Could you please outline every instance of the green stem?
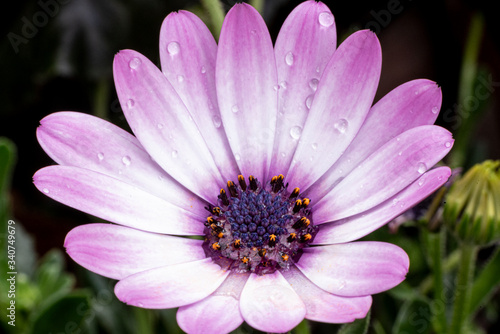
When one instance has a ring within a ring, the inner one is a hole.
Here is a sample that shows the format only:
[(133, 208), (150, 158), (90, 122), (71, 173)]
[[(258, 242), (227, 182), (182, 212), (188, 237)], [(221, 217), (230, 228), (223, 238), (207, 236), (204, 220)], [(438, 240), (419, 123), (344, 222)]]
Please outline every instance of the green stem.
[[(445, 230), (441, 229), (438, 233), (429, 233), (428, 236), (429, 253), (432, 264), (433, 278), (434, 287), (433, 292), (433, 298), (436, 305), (443, 304), (444, 289), (443, 274), (443, 266), (444, 246), (446, 238)], [(444, 307), (441, 312), (433, 312), (433, 319), (432, 323), (436, 332), (439, 333), (446, 333), (447, 327), (446, 313)]]
[(463, 332), (464, 326), (468, 317), (469, 306), (470, 300), (472, 281), (474, 271), (476, 255), (478, 250), (477, 246), (464, 243), (461, 247), (461, 257), (458, 272), (457, 285), (456, 283), (454, 306), (450, 333), (459, 334)]
[(221, 2), (218, 0), (201, 0), (202, 4), (207, 12), (210, 19), (210, 29), (215, 39), (218, 40), (222, 27), (223, 22), (225, 15)]

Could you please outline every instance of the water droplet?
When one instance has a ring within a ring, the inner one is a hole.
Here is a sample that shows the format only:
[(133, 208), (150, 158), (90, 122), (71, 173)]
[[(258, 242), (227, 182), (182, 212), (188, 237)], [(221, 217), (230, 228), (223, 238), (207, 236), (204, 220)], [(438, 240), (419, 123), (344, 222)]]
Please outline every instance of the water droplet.
[(170, 55), (175, 55), (179, 53), (180, 51), (180, 46), (178, 42), (174, 41), (172, 42), (170, 42), (167, 46), (167, 50)]
[(235, 154), (235, 156), (234, 154), (235, 160), (239, 161), (241, 158), (239, 154)]
[(392, 202), (394, 206), (395, 205), (399, 202), (399, 199), (398, 198), (394, 198)]
[(135, 57), (133, 58), (129, 61), (129, 65), (130, 69), (132, 69), (134, 70), (138, 68), (141, 64), (142, 63), (140, 59)]
[(417, 95), (419, 94), (419, 91), (415, 91), (414, 94)]
[(201, 69), (201, 73), (204, 74), (206, 73), (206, 69), (205, 66), (202, 66)]
[(278, 85), (274, 85), (273, 88), (276, 92), (277, 91), (280, 89), (280, 86)]
[(425, 180), (421, 179), (418, 181), (418, 184), (421, 188), (424, 184), (424, 181)]
[(294, 61), (294, 56), (292, 52), (288, 52), (285, 56), (285, 61), (287, 65), (292, 66)]
[(137, 305), (137, 306), (142, 308), (144, 305), (144, 304), (139, 302)]
[(290, 129), (290, 136), (294, 139), (296, 140), (300, 138), (302, 131), (302, 127), (298, 126), (295, 126)]
[(323, 12), (319, 14), (318, 19), (319, 22), (322, 26), (327, 27), (331, 26), (334, 22), (334, 18), (332, 14), (328, 12)]
[(311, 107), (314, 95), (312, 94), (308, 96), (305, 101), (305, 104), (307, 108), (308, 109), (312, 108)]
[(319, 83), (319, 80), (315, 78), (314, 78), (310, 80), (309, 84), (310, 88), (314, 91), (316, 91)]
[(346, 281), (343, 280), (339, 282), (339, 284), (338, 289), (341, 290), (346, 286)]
[(157, 125), (158, 129), (163, 129), (164, 125), (162, 123), (158, 123)]
[(286, 153), (285, 152), (281, 152), (281, 156), (284, 158), (286, 155)]
[(311, 146), (313, 150), (317, 150), (318, 146), (318, 144), (317, 143), (313, 143)]
[(213, 125), (214, 123), (215, 128), (220, 128), (221, 124), (222, 124), (222, 120), (221, 119), (218, 115), (214, 115), (212, 119), (213, 121)]
[(334, 128), (338, 130), (339, 132), (343, 134), (347, 131), (348, 127), (348, 121), (345, 119), (340, 119), (334, 124)]
[(180, 75), (178, 75), (177, 79), (179, 83), (183, 82), (184, 80), (184, 76)]
[(129, 99), (126, 103), (127, 107), (130, 109), (134, 107), (135, 103), (136, 102), (132, 99)]
[(50, 192), (48, 188), (43, 188), (43, 192), (46, 194), (48, 194)]
[(177, 158), (178, 156), (178, 151), (177, 150), (173, 150), (171, 153), (172, 158)]
[(256, 35), (257, 33), (258, 32), (254, 29), (252, 29), (251, 32), (252, 35)]
[(421, 162), (418, 165), (418, 169), (417, 169), (420, 174), (422, 174), (426, 172), (427, 171), (427, 167), (425, 163)]
[(237, 113), (239, 111), (239, 107), (237, 105), (233, 105), (231, 109), (233, 113)]
[(124, 156), (122, 159), (122, 163), (127, 166), (129, 166), (131, 162), (131, 158), (128, 156)]
[(401, 150), (398, 154), (400, 157), (402, 155), (402, 151)]
[(286, 81), (282, 81), (280, 84), (281, 88), (286, 89), (287, 87), (287, 82)]
[(104, 160), (104, 154), (101, 152), (100, 151), (97, 155), (98, 160), (100, 161)]
[(320, 71), (320, 66), (317, 66), (316, 68), (316, 72), (319, 73)]
[(452, 142), (446, 142), (445, 145), (446, 148), (450, 148), (452, 144), (450, 143)]
[(431, 113), (437, 114), (439, 112), (439, 108), (437, 106), (433, 106), (435, 107), (432, 107), (431, 111), (433, 112)]

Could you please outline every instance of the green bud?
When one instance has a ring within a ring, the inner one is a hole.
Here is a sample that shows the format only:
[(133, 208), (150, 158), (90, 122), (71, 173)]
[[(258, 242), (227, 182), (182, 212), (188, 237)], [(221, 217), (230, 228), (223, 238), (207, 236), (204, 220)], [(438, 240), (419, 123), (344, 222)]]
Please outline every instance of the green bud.
[(446, 198), (443, 216), (445, 222), (461, 241), (471, 244), (482, 246), (487, 245), (500, 239), (500, 161), (494, 161), (488, 160), (480, 164), (475, 165), (460, 179), (453, 184)]

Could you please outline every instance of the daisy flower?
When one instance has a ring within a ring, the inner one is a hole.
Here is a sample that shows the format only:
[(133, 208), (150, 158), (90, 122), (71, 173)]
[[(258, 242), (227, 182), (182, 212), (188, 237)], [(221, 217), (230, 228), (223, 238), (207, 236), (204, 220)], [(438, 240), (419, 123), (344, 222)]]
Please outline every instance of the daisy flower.
[(322, 2), (305, 1), (288, 16), (273, 47), (266, 25), (256, 10), (244, 3), (235, 5), (226, 16), (218, 45), (201, 19), (184, 10), (167, 15), (160, 32), (161, 70), (137, 51), (123, 50), (116, 55), (113, 66), (117, 94), (133, 135), (101, 119), (81, 113), (60, 111), (44, 118), (36, 133), (42, 148), (60, 165), (44, 167), (33, 176), (36, 187), (54, 200), (116, 224), (84, 224), (67, 233), (65, 249), (76, 262), (91, 271), (119, 281), (114, 289), (117, 297), (125, 303), (144, 308), (159, 309), (180, 307), (176, 317), (181, 328), (188, 333), (229, 333), (244, 322), (264, 332), (288, 332), (304, 319), (330, 323), (342, 323), (365, 317), (372, 303), (371, 295), (390, 289), (403, 281), (410, 265), (407, 254), (395, 245), (379, 242), (353, 242), (390, 221), (435, 191), (450, 177), (449, 167), (431, 168), (448, 153), (454, 141), (447, 130), (433, 125), (441, 105), (441, 90), (435, 83), (424, 79), (403, 83), (373, 105), (381, 69), (381, 48), (375, 33), (358, 30), (337, 47), (334, 16)]

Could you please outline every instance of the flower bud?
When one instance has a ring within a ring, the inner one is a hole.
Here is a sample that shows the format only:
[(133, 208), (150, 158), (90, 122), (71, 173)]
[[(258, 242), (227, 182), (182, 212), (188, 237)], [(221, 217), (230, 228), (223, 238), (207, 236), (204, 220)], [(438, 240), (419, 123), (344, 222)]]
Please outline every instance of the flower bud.
[(483, 246), (491, 243), (500, 239), (500, 161), (494, 161), (488, 160), (480, 164), (475, 165), (460, 179), (453, 184), (446, 198), (446, 203), (443, 216), (445, 222), (461, 241), (472, 244)]

